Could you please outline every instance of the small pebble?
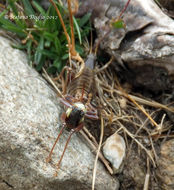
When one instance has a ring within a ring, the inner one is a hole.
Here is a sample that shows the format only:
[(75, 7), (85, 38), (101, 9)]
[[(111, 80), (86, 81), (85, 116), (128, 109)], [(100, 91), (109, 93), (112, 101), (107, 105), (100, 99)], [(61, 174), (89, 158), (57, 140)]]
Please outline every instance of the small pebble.
[(114, 174), (119, 173), (121, 168), (120, 165), (121, 167), (124, 157), (125, 157), (126, 147), (124, 139), (119, 135), (116, 133), (114, 133), (114, 134), (107, 138), (107, 139), (103, 147), (103, 153), (106, 159), (111, 163), (113, 168)]

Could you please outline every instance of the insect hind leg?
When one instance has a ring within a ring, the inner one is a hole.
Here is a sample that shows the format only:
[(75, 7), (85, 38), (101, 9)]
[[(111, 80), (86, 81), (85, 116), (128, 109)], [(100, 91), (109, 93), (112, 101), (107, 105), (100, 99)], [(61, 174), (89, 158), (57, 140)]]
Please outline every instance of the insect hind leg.
[(56, 145), (63, 131), (66, 126), (64, 123), (56, 139), (50, 152), (47, 158), (46, 159), (46, 163), (50, 162), (51, 158), (51, 156)]
[(71, 130), (67, 140), (62, 154), (56, 166), (57, 168), (56, 167), (56, 171), (54, 175), (55, 176), (57, 176), (59, 168), (60, 168), (60, 165), (64, 155), (67, 147), (70, 141), (72, 135), (77, 132), (81, 130), (83, 127), (84, 126), (83, 123), (80, 123), (76, 128), (72, 129)]

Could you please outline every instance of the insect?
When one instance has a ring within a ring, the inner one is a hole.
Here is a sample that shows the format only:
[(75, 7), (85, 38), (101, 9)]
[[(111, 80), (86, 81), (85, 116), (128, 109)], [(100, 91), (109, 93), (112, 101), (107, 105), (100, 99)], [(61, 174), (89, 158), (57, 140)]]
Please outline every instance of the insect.
[[(59, 101), (67, 107), (66, 112), (63, 113), (61, 117), (63, 124), (61, 129), (46, 160), (47, 164), (51, 159), (51, 156), (56, 145), (64, 129), (66, 128), (70, 129), (70, 133), (67, 140), (62, 154), (57, 164), (57, 170), (59, 169), (61, 161), (62, 161), (64, 154), (72, 135), (82, 129), (84, 125), (84, 118), (86, 117), (90, 119), (94, 119), (97, 120), (98, 116), (97, 109), (94, 108), (91, 104), (91, 100), (92, 100), (95, 81), (94, 75), (94, 71), (95, 55), (93, 54), (89, 54), (86, 61), (83, 64), (83, 61), (78, 54), (74, 56), (78, 61), (82, 62), (82, 69), (75, 76), (68, 85), (66, 95), (62, 98)], [(71, 8), (69, 3), (68, 6), (71, 13)], [(70, 49), (70, 54), (72, 50), (73, 49)], [(72, 16), (70, 13), (70, 17)]]
[(83, 128), (84, 124), (84, 118), (86, 117), (90, 119), (94, 119), (97, 120), (98, 118), (98, 114), (96, 109), (91, 105), (92, 93), (93, 87), (95, 83), (94, 80), (94, 74), (93, 70), (94, 64), (94, 55), (90, 54), (88, 57), (87, 61), (85, 63), (85, 67), (82, 74), (78, 77), (73, 79), (71, 83), (69, 83), (68, 88), (68, 94), (64, 96), (66, 97), (59, 100), (67, 107), (67, 111), (63, 113), (61, 117), (62, 121), (63, 121), (63, 125), (53, 146), (47, 159), (47, 162), (49, 162), (51, 158), (51, 156), (55, 146), (59, 139), (62, 133), (64, 128), (66, 128), (66, 127), (70, 129), (70, 133), (66, 143), (62, 154), (58, 163), (57, 164), (57, 169), (59, 169), (60, 164), (63, 158), (65, 151), (70, 140), (72, 135), (76, 132), (77, 132)]

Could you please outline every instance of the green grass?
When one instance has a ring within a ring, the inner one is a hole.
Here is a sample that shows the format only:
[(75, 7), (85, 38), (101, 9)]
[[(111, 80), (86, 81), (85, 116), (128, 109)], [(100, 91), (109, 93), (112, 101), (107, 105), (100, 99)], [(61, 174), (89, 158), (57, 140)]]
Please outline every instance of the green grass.
[[(13, 33), (15, 33), (18, 38), (21, 39), (21, 43), (15, 46), (15, 47), (26, 51), (28, 55), (28, 60), (29, 64), (35, 67), (39, 72), (45, 66), (50, 74), (53, 74), (61, 71), (65, 64), (68, 58), (67, 40), (66, 39), (60, 22), (56, 12), (54, 8), (51, 4), (47, 10), (44, 10), (36, 0), (28, 1), (30, 0), (8, 0), (8, 5), (0, 14), (0, 28), (4, 29)], [(88, 35), (90, 30), (90, 26), (89, 22), (90, 14), (88, 14), (79, 19), (73, 18), (74, 22), (76, 45), (76, 50), (81, 54), (79, 55), (84, 56), (84, 50), (82, 46), (82, 43), (87, 35)], [(67, 9), (59, 4), (55, 1), (57, 6), (59, 9), (63, 18), (68, 32), (70, 33), (70, 26)]]

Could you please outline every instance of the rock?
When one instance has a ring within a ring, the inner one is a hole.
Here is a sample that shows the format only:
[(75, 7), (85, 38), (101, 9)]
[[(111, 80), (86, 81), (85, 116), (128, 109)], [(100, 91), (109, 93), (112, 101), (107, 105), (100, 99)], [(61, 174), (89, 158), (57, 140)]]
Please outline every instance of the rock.
[(172, 0), (160, 0), (158, 1), (160, 5), (161, 7), (162, 5), (163, 11), (166, 11), (164, 12), (170, 16), (170, 17), (174, 18), (174, 1)]
[(123, 138), (119, 135), (116, 133), (114, 133), (114, 134), (107, 138), (103, 147), (103, 153), (106, 159), (112, 164), (113, 168), (113, 170), (114, 174), (118, 173), (122, 170), (119, 170), (125, 156), (126, 148), (125, 142)]
[(174, 188), (174, 139), (167, 141), (163, 144), (161, 146), (159, 161), (158, 165), (158, 169), (156, 173), (157, 173), (162, 183), (162, 185), (163, 189), (168, 190), (173, 190)]
[(141, 154), (141, 157), (138, 152), (138, 150), (136, 146), (134, 146), (128, 154), (127, 156), (126, 154), (125, 163), (123, 168), (122, 177), (120, 174), (119, 178), (121, 187), (121, 189), (132, 189), (141, 190), (143, 189), (146, 173), (146, 163), (143, 158)]
[[(135, 86), (139, 86), (144, 87), (151, 91), (156, 92), (164, 90), (174, 90), (174, 84), (173, 82), (174, 78), (174, 22), (171, 18), (164, 14), (160, 8), (156, 5), (155, 1), (151, 0), (141, 1), (143, 0), (132, 0), (127, 9), (123, 15), (123, 19), (126, 25), (126, 29), (112, 29), (100, 44), (100, 47), (106, 52), (115, 57), (115, 69), (123, 71), (120, 75)], [(78, 15), (82, 15), (87, 12), (91, 12), (95, 28), (96, 28), (99, 38), (107, 33), (110, 29), (110, 22), (113, 18), (117, 18), (127, 1), (128, 0), (98, 0), (94, 2), (90, 0), (80, 1), (80, 6)], [(120, 66), (126, 66), (127, 70), (121, 69)]]
[[(53, 177), (55, 170), (55, 164), (58, 162), (67, 138), (68, 131), (65, 131), (55, 149), (52, 158), (52, 162), (47, 165), (45, 161), (58, 134), (60, 124), (60, 111), (59, 102), (56, 95), (39, 75), (31, 68), (27, 64), (26, 55), (22, 52), (11, 47), (10, 42), (6, 39), (0, 36), (0, 121), (0, 189), (3, 190), (13, 189), (20, 190), (52, 190), (56, 189), (63, 190), (91, 189), (92, 175), (94, 160), (94, 156), (86, 144), (81, 141), (76, 134), (73, 136), (62, 161), (60, 169), (57, 177)], [(98, 190), (104, 190), (106, 189), (115, 190), (119, 188), (118, 181), (108, 174), (101, 163), (98, 163), (95, 188)]]

